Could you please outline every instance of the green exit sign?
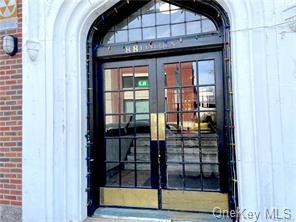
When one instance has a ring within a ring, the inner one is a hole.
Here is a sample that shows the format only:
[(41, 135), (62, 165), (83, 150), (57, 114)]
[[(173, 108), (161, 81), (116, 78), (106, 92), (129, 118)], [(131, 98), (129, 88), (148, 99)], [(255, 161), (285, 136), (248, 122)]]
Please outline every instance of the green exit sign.
[(139, 87), (146, 88), (144, 87), (149, 87), (149, 83), (148, 78), (136, 78), (137, 81), (135, 82), (137, 83), (136, 86)]

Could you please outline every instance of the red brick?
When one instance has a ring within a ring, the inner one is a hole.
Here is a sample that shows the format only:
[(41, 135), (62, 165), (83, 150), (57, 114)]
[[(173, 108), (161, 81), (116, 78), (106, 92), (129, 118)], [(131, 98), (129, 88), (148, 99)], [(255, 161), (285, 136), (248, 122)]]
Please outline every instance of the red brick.
[[(19, 50), (17, 54), (13, 56), (9, 56), (4, 54), (3, 50), (0, 50), (0, 192), (0, 204), (19, 206), (22, 206), (22, 178), (22, 158), (22, 98), (22, 23), (22, 0), (18, 1), (18, 28), (14, 30), (9, 30), (6, 32), (0, 32), (0, 37), (4, 34), (10, 34), (18, 37), (18, 42)], [(0, 45), (2, 45), (2, 38), (0, 38)]]

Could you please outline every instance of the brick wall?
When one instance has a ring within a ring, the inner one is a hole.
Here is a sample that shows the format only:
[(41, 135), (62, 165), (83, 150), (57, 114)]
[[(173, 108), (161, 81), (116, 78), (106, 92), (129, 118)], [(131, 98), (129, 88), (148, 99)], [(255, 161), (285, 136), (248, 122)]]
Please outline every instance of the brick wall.
[[(5, 206), (22, 206), (22, 56), (21, 52), (22, 38), (21, 31), (22, 33), (22, 15), (21, 0), (18, 0), (18, 28), (15, 30), (11, 30), (4, 32), (0, 32), (0, 109), (0, 205)], [(18, 44), (19, 50), (17, 54), (11, 57), (5, 54), (2, 49), (2, 38), (4, 34), (10, 34), (18, 37)]]

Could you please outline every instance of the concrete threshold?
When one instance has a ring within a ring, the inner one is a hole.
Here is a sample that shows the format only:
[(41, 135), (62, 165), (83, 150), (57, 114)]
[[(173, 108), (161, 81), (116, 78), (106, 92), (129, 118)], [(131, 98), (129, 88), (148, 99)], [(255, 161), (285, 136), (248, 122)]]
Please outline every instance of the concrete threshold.
[(107, 208), (100, 208), (96, 210), (95, 214), (91, 217), (85, 220), (85, 222), (127, 222), (129, 221), (133, 222), (137, 221), (142, 222), (205, 222), (210, 221), (229, 222), (232, 220), (228, 219), (217, 219), (214, 215), (210, 214), (202, 213), (192, 213), (171, 211), (159, 210), (135, 209), (109, 207)]

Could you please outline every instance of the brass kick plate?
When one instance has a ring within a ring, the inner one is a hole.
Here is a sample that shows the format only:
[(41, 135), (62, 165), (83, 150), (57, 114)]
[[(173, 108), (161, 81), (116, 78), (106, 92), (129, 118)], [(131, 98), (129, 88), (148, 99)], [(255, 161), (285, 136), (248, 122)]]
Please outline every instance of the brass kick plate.
[(125, 188), (113, 188), (101, 187), (100, 190), (100, 204), (106, 206), (119, 206), (132, 207), (153, 208), (158, 208), (158, 190), (154, 189), (147, 189)]
[(228, 209), (228, 198), (227, 194), (222, 193), (208, 192), (185, 191), (166, 190), (162, 190), (162, 209), (175, 210), (195, 211), (206, 212), (212, 212), (215, 207), (219, 207), (223, 211)]

